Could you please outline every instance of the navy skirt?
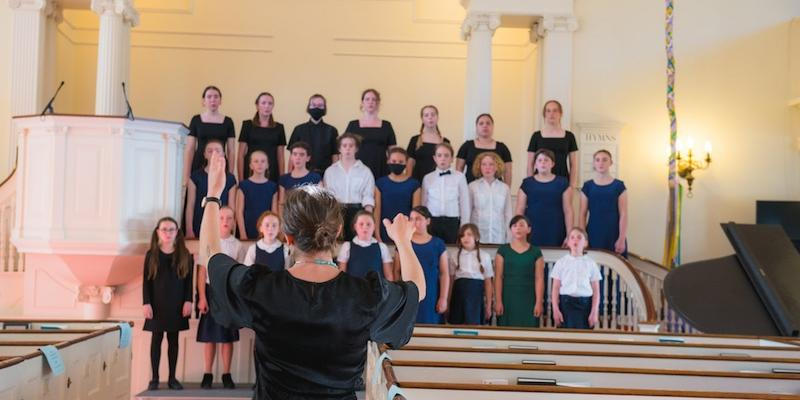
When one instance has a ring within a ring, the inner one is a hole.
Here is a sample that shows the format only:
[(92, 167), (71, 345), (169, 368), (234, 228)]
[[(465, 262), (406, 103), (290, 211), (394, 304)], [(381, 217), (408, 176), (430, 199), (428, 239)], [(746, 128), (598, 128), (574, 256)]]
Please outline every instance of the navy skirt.
[(449, 323), (454, 324), (481, 325), (483, 321), (484, 309), (484, 280), (464, 278), (460, 278), (455, 280), (452, 293), (449, 318)]
[[(209, 313), (201, 314), (197, 333), (197, 342), (206, 343), (229, 343), (239, 341), (239, 333), (238, 329), (231, 329), (218, 324), (214, 319), (209, 308)], [(210, 288), (210, 285), (206, 284), (206, 294), (208, 303), (211, 303), (212, 292)]]
[(562, 327), (572, 329), (591, 329), (588, 320), (591, 310), (592, 297), (575, 297), (567, 295), (559, 295), (559, 308), (564, 319)]

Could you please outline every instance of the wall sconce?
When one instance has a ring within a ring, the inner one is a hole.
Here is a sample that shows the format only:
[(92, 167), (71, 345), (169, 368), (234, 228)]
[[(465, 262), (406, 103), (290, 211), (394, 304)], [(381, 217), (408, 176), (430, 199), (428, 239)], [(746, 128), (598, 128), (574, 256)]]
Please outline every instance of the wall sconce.
[(712, 150), (710, 142), (706, 142), (704, 148), (705, 152), (705, 156), (704, 160), (699, 160), (694, 158), (694, 140), (688, 137), (686, 150), (684, 152), (683, 145), (680, 140), (676, 143), (677, 149), (676, 159), (677, 165), (677, 171), (679, 176), (687, 181), (688, 185), (688, 190), (687, 197), (693, 197), (692, 188), (695, 178), (692, 172), (706, 169), (710, 166), (711, 160), (711, 152)]

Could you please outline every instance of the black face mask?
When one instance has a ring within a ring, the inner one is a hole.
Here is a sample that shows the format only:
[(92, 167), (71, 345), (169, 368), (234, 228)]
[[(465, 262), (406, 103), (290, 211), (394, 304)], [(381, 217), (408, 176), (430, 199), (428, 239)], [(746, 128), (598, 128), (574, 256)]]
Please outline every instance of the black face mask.
[(307, 111), (310, 115), (312, 119), (317, 120), (321, 119), (326, 114), (326, 110), (323, 108), (324, 109), (316, 108), (308, 108)]
[(405, 169), (406, 165), (404, 164), (388, 164), (388, 169), (392, 174), (401, 175)]

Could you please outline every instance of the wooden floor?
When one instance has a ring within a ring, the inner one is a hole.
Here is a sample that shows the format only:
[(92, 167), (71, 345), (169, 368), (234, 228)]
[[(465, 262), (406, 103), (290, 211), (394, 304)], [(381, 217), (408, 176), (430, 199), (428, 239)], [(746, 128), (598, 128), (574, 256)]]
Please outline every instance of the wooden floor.
[[(230, 400), (251, 399), (253, 396), (252, 383), (247, 383), (237, 384), (237, 389), (225, 389), (221, 387), (221, 383), (215, 383), (215, 387), (211, 389), (201, 389), (199, 383), (184, 383), (184, 390), (172, 390), (166, 389), (166, 382), (161, 382), (161, 390), (151, 391), (144, 391), (136, 395), (136, 400), (157, 400), (186, 399), (203, 399)], [(366, 398), (364, 391), (356, 392), (357, 399), (362, 400)]]

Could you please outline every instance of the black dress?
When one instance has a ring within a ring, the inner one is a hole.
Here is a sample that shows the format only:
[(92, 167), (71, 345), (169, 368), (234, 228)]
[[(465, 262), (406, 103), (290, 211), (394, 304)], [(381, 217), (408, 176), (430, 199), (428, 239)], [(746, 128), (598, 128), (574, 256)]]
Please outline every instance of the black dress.
[(542, 136), (541, 131), (535, 131), (531, 137), (527, 152), (534, 153), (542, 148), (552, 150), (555, 156), (555, 164), (552, 170), (552, 174), (565, 177), (569, 179), (569, 169), (574, 166), (568, 166), (568, 157), (570, 152), (578, 151), (576, 139), (573, 133), (569, 131), (565, 131), (565, 137), (561, 138), (546, 138)]
[(265, 127), (255, 126), (252, 120), (245, 120), (242, 124), (240, 135), (238, 141), (247, 144), (247, 152), (244, 159), (244, 179), (248, 178), (251, 173), (249, 165), (252, 152), (258, 150), (264, 151), (268, 157), (268, 178), (270, 181), (277, 182), (279, 177), (278, 163), (278, 146), (286, 146), (286, 140), (284, 126), (280, 123), (275, 123), (275, 127)]
[(232, 119), (226, 116), (222, 123), (211, 123), (203, 122), (200, 115), (195, 115), (191, 120), (189, 127), (189, 136), (195, 137), (197, 141), (197, 147), (193, 157), (191, 171), (202, 168), (204, 159), (203, 155), (206, 144), (209, 139), (216, 139), (222, 142), (224, 151), (227, 145), (227, 138), (235, 138), (235, 128)]
[[(410, 158), (415, 159), (415, 164), (411, 176), (421, 182), (426, 174), (430, 173), (436, 169), (436, 164), (433, 158), (437, 144), (425, 142), (417, 149), (418, 140), (420, 140), (421, 135), (415, 135), (410, 140), (406, 150)], [(443, 142), (450, 143), (449, 139), (443, 137)]]
[(473, 181), (478, 178), (472, 174), (473, 163), (478, 156), (483, 153), (492, 151), (498, 154), (504, 163), (512, 162), (511, 153), (505, 144), (499, 141), (495, 141), (495, 149), (488, 149), (476, 148), (474, 140), (468, 140), (460, 147), (457, 154), (457, 157), (466, 161), (464, 173), (468, 183)]
[(317, 125), (311, 121), (298, 125), (294, 129), (288, 143), (289, 148), (295, 143), (301, 141), (307, 143), (311, 148), (311, 159), (308, 168), (321, 174), (332, 164), (332, 157), (338, 153), (337, 142), (338, 132), (336, 128), (320, 120)]
[(189, 329), (188, 318), (182, 316), (183, 303), (192, 301), (194, 261), (191, 255), (189, 255), (190, 268), (186, 278), (178, 278), (177, 269), (171, 265), (175, 253), (167, 254), (159, 250), (158, 255), (158, 270), (154, 280), (147, 279), (147, 266), (151, 254), (149, 250), (145, 256), (143, 280), (143, 304), (150, 304), (153, 310), (153, 318), (145, 320), (143, 329), (152, 332), (175, 332)]
[(256, 334), (255, 355), (258, 373), (254, 399), (300, 399), (315, 398), (356, 400), (354, 385), (362, 373), (366, 357), (366, 345), (368, 340), (385, 343), (394, 348), (402, 347), (411, 337), (418, 306), (418, 289), (412, 282), (394, 283), (383, 280), (378, 274), (371, 272), (364, 278), (357, 278), (343, 272), (324, 283), (312, 283), (293, 277), (287, 270), (272, 272), (267, 268), (249, 268), (222, 254), (216, 254), (209, 261), (210, 284), (214, 294), (211, 308), (220, 323), (230, 326), (252, 328)]
[(374, 179), (377, 179), (388, 174), (387, 161), (387, 151), (390, 146), (397, 145), (395, 133), (390, 122), (385, 120), (382, 121), (381, 127), (377, 128), (373, 127), (360, 127), (359, 120), (351, 120), (347, 126), (345, 132), (358, 134), (362, 139), (361, 145), (355, 157), (360, 160), (372, 171)]

